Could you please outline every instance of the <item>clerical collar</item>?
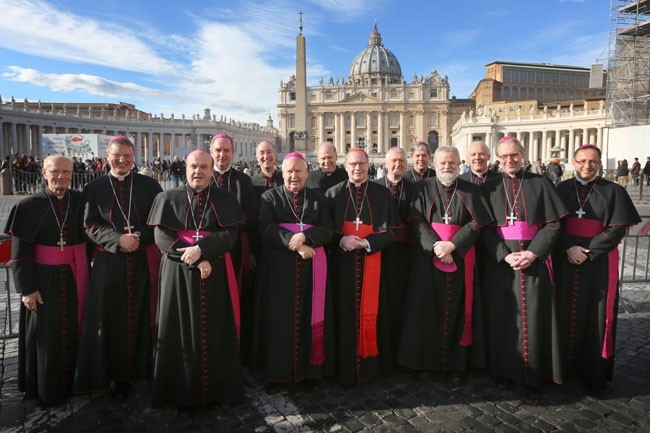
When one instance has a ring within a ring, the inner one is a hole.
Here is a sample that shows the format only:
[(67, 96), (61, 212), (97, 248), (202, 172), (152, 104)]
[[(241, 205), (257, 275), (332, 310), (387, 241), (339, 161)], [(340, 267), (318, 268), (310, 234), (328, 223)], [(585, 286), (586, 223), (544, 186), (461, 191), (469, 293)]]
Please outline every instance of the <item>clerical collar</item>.
[(402, 180), (401, 179), (394, 181), (391, 180), (387, 177), (389, 176), (386, 176), (386, 180), (389, 185), (395, 185), (400, 184), (398, 183)]
[(126, 175), (120, 175), (113, 173), (115, 172), (111, 172), (113, 171), (109, 172), (110, 176), (111, 176), (116, 179), (120, 181), (124, 181), (129, 175), (130, 173)]
[(216, 167), (216, 166), (214, 167), (215, 171), (216, 171), (221, 175), (222, 175), (230, 170), (231, 167), (229, 165), (227, 169), (222, 170)]
[(503, 172), (504, 176), (506, 176), (513, 179), (516, 178), (521, 178), (522, 176), (523, 170), (520, 170), (520, 171), (514, 174), (510, 174), (505, 172)]
[(366, 181), (360, 183), (356, 183), (351, 181), (349, 182), (356, 187), (357, 188), (358, 188), (363, 185)]
[(46, 189), (46, 194), (50, 196), (55, 197), (60, 200), (64, 198), (68, 190), (66, 189), (62, 195), (58, 195), (54, 192), (49, 189)]
[(274, 177), (276, 173), (275, 169), (270, 175), (268, 175), (262, 171), (260, 171), (260, 174), (265, 178), (266, 178), (270, 179)]
[(485, 172), (481, 173), (479, 173), (472, 171), (472, 174), (476, 175), (474, 176), (482, 177), (486, 176), (486, 175), (488, 171), (487, 169)]
[(597, 178), (592, 179), (591, 181), (587, 181), (582, 179), (576, 174), (575, 178), (577, 182), (584, 186), (585, 186), (589, 184), (595, 180)]

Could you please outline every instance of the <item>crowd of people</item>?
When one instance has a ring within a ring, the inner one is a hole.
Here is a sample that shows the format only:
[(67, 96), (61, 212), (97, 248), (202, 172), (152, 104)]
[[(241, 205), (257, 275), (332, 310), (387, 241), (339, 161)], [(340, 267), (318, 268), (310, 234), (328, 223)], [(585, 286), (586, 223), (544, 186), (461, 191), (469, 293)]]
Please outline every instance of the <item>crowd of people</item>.
[(274, 144), (263, 140), (256, 149), (259, 172), (251, 177), (233, 166), (235, 150), (231, 136), (215, 134), (208, 150), (197, 149), (187, 154), (178, 186), (163, 192), (157, 179), (134, 172), (134, 144), (125, 136), (112, 137), (106, 152), (108, 175), (92, 180), (80, 192), (71, 187), (75, 161), (60, 155), (46, 157), (41, 172), (48, 188), (14, 205), (4, 231), (12, 236), (12, 268), (16, 289), (21, 295), (19, 342), (19, 387), (28, 399), (37, 399), (45, 406), (64, 404), (71, 395), (111, 389), (113, 399), (127, 399), (134, 380), (149, 380), (152, 407), (175, 406), (182, 414), (201, 406), (244, 401), (243, 368), (262, 379), (270, 394), (287, 385), (332, 377), (349, 386), (366, 383), (401, 368), (442, 372), (461, 385), (468, 370), (484, 369), (498, 388), (519, 384), (535, 395), (547, 384), (579, 381), (595, 396), (606, 392), (612, 379), (618, 295), (618, 245), (628, 228), (641, 220), (624, 187), (600, 177), (601, 151), (589, 143), (578, 148), (572, 158), (576, 177), (558, 182), (525, 166), (525, 149), (515, 137), (504, 136), (495, 147), (500, 168), (489, 167), (490, 149), (480, 140), (469, 145), (464, 171), (457, 148), (442, 145), (432, 154), (426, 143), (415, 143), (410, 161), (402, 148), (391, 148), (385, 155), (382, 178), (369, 178), (370, 159), (363, 148), (350, 148), (341, 167), (333, 143), (321, 143), (317, 150), (318, 169), (311, 171), (302, 153), (286, 154), (279, 169)]

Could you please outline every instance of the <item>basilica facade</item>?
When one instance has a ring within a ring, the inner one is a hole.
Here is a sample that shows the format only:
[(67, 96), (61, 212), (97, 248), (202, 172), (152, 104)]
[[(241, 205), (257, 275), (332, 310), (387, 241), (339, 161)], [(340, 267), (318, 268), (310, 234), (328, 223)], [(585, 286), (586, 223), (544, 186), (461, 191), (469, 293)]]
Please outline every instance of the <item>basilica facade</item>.
[[(306, 154), (311, 157), (319, 143), (327, 141), (333, 143), (341, 156), (349, 147), (363, 147), (371, 154), (382, 154), (391, 147), (398, 146), (409, 151), (413, 143), (419, 140), (426, 141), (433, 150), (440, 145), (451, 145), (451, 126), (459, 120), (462, 113), (474, 106), (474, 100), (449, 99), (449, 79), (434, 70), (426, 75), (415, 76), (408, 82), (404, 79), (398, 58), (384, 45), (376, 23), (370, 35), (368, 46), (359, 53), (351, 63), (348, 77), (323, 79), (315, 86), (302, 86), (294, 75), (288, 81), (280, 83), (278, 110), (279, 129), (283, 142), (282, 151), (295, 151), (297, 139), (306, 140)], [(305, 98), (305, 113), (300, 113), (301, 92)], [(300, 70), (303, 65), (297, 64), (297, 77), (306, 72)], [(300, 118), (304, 118), (304, 126), (299, 124)], [(304, 53), (297, 52), (297, 57), (304, 57)]]

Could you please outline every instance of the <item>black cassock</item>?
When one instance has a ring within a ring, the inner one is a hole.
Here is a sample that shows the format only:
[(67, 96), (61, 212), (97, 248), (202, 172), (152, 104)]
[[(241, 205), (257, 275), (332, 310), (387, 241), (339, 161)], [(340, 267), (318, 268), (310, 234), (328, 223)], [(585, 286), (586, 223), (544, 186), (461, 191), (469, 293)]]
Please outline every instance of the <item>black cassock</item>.
[[(560, 219), (566, 215), (566, 209), (558, 197), (552, 184), (548, 178), (521, 170), (514, 178), (504, 174), (490, 178), (482, 185), (496, 221), (483, 229), (482, 235), (488, 255), (483, 262), (485, 276), (482, 291), (486, 305), (488, 346), (488, 368), (494, 376), (507, 378), (526, 385), (537, 386), (546, 380), (561, 383), (564, 378), (557, 317), (556, 298), (549, 268), (551, 252), (560, 234)], [(510, 213), (518, 221), (537, 226), (537, 232), (529, 239), (505, 239), (497, 232), (510, 230)], [(532, 251), (538, 257), (527, 269), (515, 271), (503, 260), (510, 252)]]
[[(400, 364), (411, 368), (446, 372), (453, 371), (465, 371), (469, 367), (485, 367), (485, 348), (481, 299), (481, 286), (478, 277), (474, 245), (479, 237), (481, 228), (492, 220), (487, 203), (479, 187), (461, 179), (446, 187), (435, 178), (430, 178), (416, 184), (409, 216), (415, 239), (413, 251), (412, 266), (405, 302), (402, 336), (398, 360)], [(434, 265), (433, 243), (447, 239), (457, 247), (452, 254), (456, 269), (444, 271)], [(443, 235), (445, 229), (453, 228), (455, 232), (451, 237)], [(431, 223), (437, 224), (435, 231)], [(449, 215), (445, 223), (445, 214)]]
[[(262, 372), (268, 383), (285, 383), (298, 382), (304, 379), (317, 379), (334, 373), (335, 357), (335, 327), (331, 294), (325, 277), (320, 279), (325, 292), (315, 298), (322, 301), (313, 303), (314, 275), (312, 266), (315, 259), (302, 259), (296, 251), (289, 250), (288, 244), (295, 232), (280, 226), (280, 224), (297, 224), (301, 221), (311, 226), (302, 230), (306, 237), (305, 244), (313, 248), (322, 247), (328, 243), (332, 236), (332, 225), (326, 199), (320, 192), (307, 188), (295, 194), (280, 186), (262, 194), (259, 227), (264, 246), (259, 265), (257, 291), (253, 367)], [(326, 255), (323, 250), (323, 260), (327, 261)], [(320, 307), (320, 311), (313, 310)]]
[(231, 254), (241, 294), (241, 312), (242, 316), (241, 341), (241, 360), (243, 365), (249, 365), (249, 350), (251, 346), (252, 337), (254, 301), (254, 270), (250, 256), (258, 254), (260, 241), (257, 235), (257, 229), (259, 209), (259, 196), (254, 189), (251, 177), (244, 173), (232, 167), (221, 175), (218, 171), (213, 171), (213, 184), (219, 188), (226, 190), (235, 196), (246, 218), (246, 224), (240, 227), (238, 239), (233, 248)]
[[(619, 185), (600, 177), (587, 184), (572, 179), (561, 182), (557, 187), (558, 194), (569, 210), (569, 216), (563, 220), (563, 235), (557, 243), (554, 255), (554, 267), (558, 297), (558, 306), (563, 349), (565, 353), (569, 376), (582, 379), (596, 390), (612, 378), (618, 305), (618, 245), (626, 233), (628, 227), (640, 222), (640, 218), (626, 190)], [(573, 246), (580, 246), (589, 250), (587, 261), (578, 266), (568, 262), (566, 251)]]
[(401, 335), (402, 317), (405, 297), (410, 270), (412, 244), (411, 229), (408, 218), (410, 202), (414, 184), (403, 179), (395, 183), (391, 183), (385, 175), (384, 177), (373, 181), (384, 186), (390, 191), (401, 219), (401, 223), (394, 241), (382, 251), (382, 274), (385, 279), (386, 291), (390, 312), (391, 334), (391, 346), (395, 353), (398, 349)]
[(283, 179), (282, 174), (279, 170), (275, 170), (272, 176), (268, 177), (261, 173), (256, 175), (251, 178), (252, 185), (258, 198), (259, 199), (264, 192), (275, 187), (283, 185)]
[[(12, 208), (4, 232), (12, 235), (11, 267), (17, 292), (24, 296), (39, 290), (44, 303), (38, 305), (35, 313), (26, 309), (20, 302), (18, 366), (18, 388), (25, 393), (25, 399), (38, 399), (47, 406), (63, 403), (71, 393), (76, 362), (78, 339), (78, 315), (79, 307), (78, 288), (70, 265), (49, 265), (35, 262), (34, 249), (36, 244), (60, 249), (60, 225), (63, 224), (63, 238), (66, 247), (85, 243), (83, 236), (83, 204), (80, 192), (68, 190), (61, 200), (42, 191), (26, 198)], [(84, 264), (87, 278), (88, 266), (87, 259)]]
[(341, 182), (348, 180), (348, 174), (344, 168), (337, 166), (333, 173), (329, 174), (324, 173), (320, 168), (309, 172), (306, 183), (306, 187), (317, 190), (324, 194), (325, 194), (327, 190)]
[[(234, 277), (230, 285), (227, 273), (227, 255), (237, 240), (238, 228), (245, 224), (244, 214), (233, 195), (215, 187), (197, 193), (188, 187), (178, 187), (160, 194), (153, 204), (148, 223), (155, 227), (156, 244), (163, 253), (160, 272), (160, 291), (157, 321), (157, 335), (152, 385), (152, 407), (172, 405), (191, 407), (238, 400), (243, 396), (236, 318), (240, 312), (236, 311), (238, 290)], [(195, 241), (201, 248), (203, 259), (191, 266), (180, 260), (182, 253), (176, 249), (193, 245)], [(204, 259), (209, 260), (212, 269), (207, 279), (200, 279), (200, 272), (196, 266)], [(183, 240), (179, 238), (179, 232), (188, 232)], [(196, 230), (198, 226), (201, 233), (197, 243)], [(193, 208), (188, 207), (191, 199)]]
[[(330, 244), (329, 274), (336, 308), (338, 331), (338, 375), (342, 383), (362, 383), (373, 379), (382, 373), (389, 372), (394, 366), (394, 350), (391, 346), (390, 306), (384, 277), (381, 273), (381, 263), (368, 274), (364, 275), (367, 258), (371, 263), (394, 240), (401, 222), (390, 192), (383, 186), (368, 181), (357, 187), (349, 182), (343, 182), (329, 189), (326, 194), (329, 200), (330, 212), (332, 216), (334, 235)], [(363, 249), (347, 252), (340, 249), (340, 242), (344, 234), (344, 224), (350, 228), (350, 233), (362, 233), (365, 228), (370, 233), (365, 238), (370, 244), (370, 252)], [(379, 290), (363, 291), (364, 280), (371, 280), (370, 274), (379, 278)], [(378, 298), (375, 318), (371, 309), (366, 309), (371, 314), (361, 314), (363, 307)], [(355, 221), (359, 222), (361, 231), (355, 231)], [(377, 351), (372, 347), (376, 339)], [(372, 345), (367, 346), (364, 341)]]
[[(155, 196), (162, 190), (159, 183), (150, 177), (131, 172), (122, 181), (111, 175), (105, 175), (90, 183), (83, 189), (86, 202), (84, 220), (86, 236), (95, 246), (94, 260), (90, 278), (90, 285), (84, 321), (80, 337), (79, 352), (74, 388), (75, 392), (89, 392), (106, 388), (111, 380), (126, 382), (149, 377), (152, 351), (152, 318), (156, 300), (150, 293), (157, 273), (152, 264), (161, 257), (154, 245), (153, 228), (147, 225), (147, 217)], [(140, 233), (140, 249), (131, 253), (120, 252), (119, 237), (128, 231), (127, 226), (134, 233)]]

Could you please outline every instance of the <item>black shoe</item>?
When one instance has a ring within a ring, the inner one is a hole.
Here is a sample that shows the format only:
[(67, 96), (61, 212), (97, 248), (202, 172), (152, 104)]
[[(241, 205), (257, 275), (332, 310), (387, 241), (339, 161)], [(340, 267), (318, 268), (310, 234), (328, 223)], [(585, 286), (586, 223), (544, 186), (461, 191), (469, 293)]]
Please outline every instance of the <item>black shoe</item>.
[(271, 383), (267, 383), (269, 384), (266, 384), (265, 389), (266, 393), (270, 395), (274, 395), (279, 393), (283, 391), (285, 388), (284, 384)]
[(113, 399), (122, 401), (127, 399), (129, 395), (131, 386), (129, 382), (116, 382), (112, 393)]

